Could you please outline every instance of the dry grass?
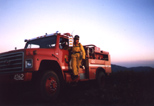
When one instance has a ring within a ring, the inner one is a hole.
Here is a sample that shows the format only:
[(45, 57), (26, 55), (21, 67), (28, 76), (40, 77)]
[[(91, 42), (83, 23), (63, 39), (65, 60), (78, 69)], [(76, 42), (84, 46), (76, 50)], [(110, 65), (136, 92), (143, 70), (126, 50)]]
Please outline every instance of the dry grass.
[[(135, 105), (133, 106), (140, 105), (154, 105), (154, 83), (153, 85), (154, 77), (154, 71), (150, 72), (142, 72), (124, 71), (120, 71), (122, 72), (113, 73), (109, 76), (106, 79), (106, 85), (104, 89), (98, 89), (94, 81), (86, 82), (79, 83), (77, 86), (73, 86), (67, 87), (65, 91), (61, 97), (56, 101), (54, 103), (50, 103), (44, 102), (39, 99), (37, 94), (33, 91), (27, 88), (29, 87), (25, 85), (24, 89), (22, 88), (14, 93), (8, 93), (8, 92), (5, 94), (6, 98), (5, 100), (1, 100), (0, 102), (1, 106), (6, 105), (22, 105), (27, 106), (31, 105), (31, 106), (35, 105), (40, 106), (49, 105), (62, 106), (75, 105), (90, 106), (95, 105), (99, 106), (106, 105)], [(13, 89), (9, 88), (10, 92), (12, 92), (11, 90)]]

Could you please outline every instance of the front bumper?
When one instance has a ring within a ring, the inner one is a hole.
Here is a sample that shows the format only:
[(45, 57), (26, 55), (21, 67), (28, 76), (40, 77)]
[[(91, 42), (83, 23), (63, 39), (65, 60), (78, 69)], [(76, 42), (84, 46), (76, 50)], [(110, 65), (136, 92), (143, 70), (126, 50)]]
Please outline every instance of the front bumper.
[(0, 83), (10, 83), (23, 82), (31, 81), (32, 77), (32, 73), (31, 72), (27, 72), (25, 73), (10, 73), (4, 74), (0, 74)]

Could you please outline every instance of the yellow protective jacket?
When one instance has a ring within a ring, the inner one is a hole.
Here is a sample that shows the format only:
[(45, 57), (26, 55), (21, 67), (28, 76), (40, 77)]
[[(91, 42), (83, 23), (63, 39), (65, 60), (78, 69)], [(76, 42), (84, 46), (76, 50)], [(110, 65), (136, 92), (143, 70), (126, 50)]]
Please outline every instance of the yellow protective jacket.
[(72, 52), (82, 52), (82, 59), (85, 59), (85, 51), (81, 43), (80, 42), (77, 46), (74, 44), (73, 43)]

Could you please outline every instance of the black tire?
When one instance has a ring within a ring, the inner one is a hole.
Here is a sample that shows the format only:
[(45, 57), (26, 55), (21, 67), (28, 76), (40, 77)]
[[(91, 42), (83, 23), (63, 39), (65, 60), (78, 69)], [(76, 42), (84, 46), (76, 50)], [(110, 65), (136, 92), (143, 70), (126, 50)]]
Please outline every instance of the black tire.
[(44, 73), (40, 81), (40, 91), (41, 95), (45, 101), (52, 101), (57, 99), (60, 93), (60, 89), (61, 85), (60, 86), (60, 81), (57, 75), (54, 71), (48, 71)]
[(96, 81), (97, 79), (97, 84), (100, 89), (103, 89), (105, 85), (105, 73), (101, 71), (100, 71), (97, 76)]

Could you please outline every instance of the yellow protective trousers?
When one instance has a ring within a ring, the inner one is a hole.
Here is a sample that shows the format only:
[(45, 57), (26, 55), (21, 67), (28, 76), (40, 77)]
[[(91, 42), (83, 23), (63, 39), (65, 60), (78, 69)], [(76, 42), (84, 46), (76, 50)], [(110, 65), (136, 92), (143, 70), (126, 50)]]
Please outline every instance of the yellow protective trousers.
[(82, 61), (81, 56), (80, 58), (80, 53), (75, 53), (71, 55), (72, 62), (71, 66), (72, 65), (73, 74), (76, 75), (78, 75), (80, 66)]

